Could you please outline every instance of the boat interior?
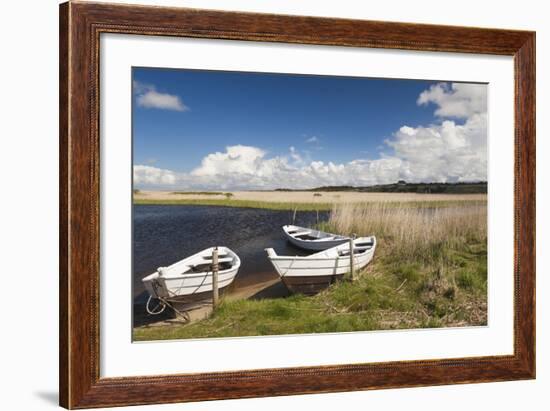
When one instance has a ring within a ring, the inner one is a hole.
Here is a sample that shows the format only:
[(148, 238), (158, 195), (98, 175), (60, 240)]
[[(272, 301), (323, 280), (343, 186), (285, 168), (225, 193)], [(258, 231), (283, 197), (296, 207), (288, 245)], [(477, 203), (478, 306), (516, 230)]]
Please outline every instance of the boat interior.
[[(315, 237), (308, 235), (310, 234), (304, 234), (300, 235), (293, 235), (294, 238), (302, 240), (317, 240), (318, 238), (319, 237)], [(289, 234), (291, 234), (290, 232)]]
[[(191, 273), (203, 273), (212, 271), (212, 255), (209, 253), (202, 253), (192, 258), (179, 262), (168, 268), (169, 271), (172, 271), (172, 275), (181, 275)], [(235, 263), (235, 256), (229, 253), (225, 252), (218, 255), (218, 270), (222, 271), (231, 269)]]
[[(353, 253), (355, 255), (359, 255), (364, 253), (370, 250), (374, 244), (373, 242), (364, 242), (360, 243), (356, 243), (354, 244)], [(338, 250), (338, 255), (341, 256), (349, 256), (350, 254), (349, 247), (348, 249), (344, 249)]]
[[(208, 272), (212, 271), (212, 264), (211, 262), (209, 263), (204, 263), (200, 264), (192, 265), (189, 266), (189, 270), (185, 271), (188, 273), (190, 272), (195, 273)], [(218, 263), (218, 267), (219, 271), (229, 270), (233, 266), (231, 257), (228, 259), (223, 261), (219, 261)]]
[[(292, 230), (288, 230), (287, 233), (296, 239), (308, 241), (309, 240), (335, 240), (344, 239), (345, 237), (337, 235), (332, 235), (321, 231), (309, 230), (303, 230), (296, 229)], [(314, 231), (316, 235), (311, 235)]]

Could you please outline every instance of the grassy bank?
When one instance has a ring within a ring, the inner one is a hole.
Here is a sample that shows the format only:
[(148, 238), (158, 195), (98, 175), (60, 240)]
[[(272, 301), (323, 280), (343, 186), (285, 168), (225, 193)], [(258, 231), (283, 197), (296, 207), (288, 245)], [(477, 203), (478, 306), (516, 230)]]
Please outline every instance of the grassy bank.
[[(330, 211), (335, 207), (335, 203), (325, 202), (283, 202), (248, 200), (226, 199), (141, 199), (133, 199), (133, 203), (137, 205), (198, 205), (262, 209), (281, 210), (316, 211)], [(466, 205), (477, 205), (482, 206), (486, 205), (486, 200), (447, 200), (435, 201), (427, 200), (425, 201), (395, 201), (384, 203), (387, 207), (396, 208), (430, 208), (437, 207), (441, 208), (448, 207), (460, 207)], [(355, 203), (365, 207), (379, 202)]]
[(429, 210), (421, 208), (387, 203), (334, 206), (329, 221), (323, 225), (327, 230), (349, 234), (378, 236), (378, 246), (374, 261), (360, 273), (359, 278), (353, 282), (341, 282), (313, 297), (297, 295), (282, 299), (225, 301), (210, 318), (188, 325), (146, 327), (134, 329), (134, 339), (141, 340), (306, 333), (477, 325), (485, 325), (487, 321), (487, 211), (485, 205), (459, 208), (440, 207)]
[(296, 203), (274, 202), (247, 200), (217, 199), (176, 199), (172, 200), (166, 199), (153, 200), (147, 199), (134, 199), (133, 203), (137, 205), (195, 205), (216, 206), (227, 207), (250, 208), (280, 210), (314, 211), (316, 210), (323, 211), (330, 210), (332, 206), (330, 203)]

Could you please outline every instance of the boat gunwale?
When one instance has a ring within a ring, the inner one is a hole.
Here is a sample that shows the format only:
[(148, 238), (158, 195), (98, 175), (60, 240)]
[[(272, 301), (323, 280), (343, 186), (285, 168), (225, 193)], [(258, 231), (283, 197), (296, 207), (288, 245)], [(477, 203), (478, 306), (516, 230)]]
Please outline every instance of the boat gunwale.
[[(326, 253), (339, 247), (345, 248), (345, 244), (341, 244), (325, 250), (322, 250), (307, 256), (300, 256), (276, 255), (272, 256), (268, 255), (268, 259), (273, 260), (279, 260), (283, 259), (288, 260), (302, 260), (311, 261), (326, 260), (345, 259), (349, 259), (349, 255), (342, 256), (338, 255), (334, 256), (317, 256), (317, 254)], [(359, 237), (353, 240), (354, 242), (358, 242), (363, 239), (372, 239), (372, 243), (367, 246), (356, 247), (355, 249), (361, 249), (365, 248), (366, 251), (359, 254), (353, 254), (359, 257), (368, 254), (371, 250), (375, 250), (377, 245), (377, 241), (375, 236), (370, 236), (368, 237)], [(265, 249), (268, 250), (269, 248)]]
[[(320, 243), (318, 242), (343, 241), (347, 240), (351, 237), (327, 232), (317, 229), (309, 228), (300, 226), (292, 225), (283, 225), (282, 228), (284, 233), (295, 240), (302, 242), (307, 242)], [(296, 238), (298, 234), (302, 235), (306, 234), (315, 233), (313, 232), (324, 234), (325, 236), (312, 239), (304, 239)], [(288, 228), (290, 227), (296, 227), (294, 228), (305, 230), (305, 232), (301, 232), (289, 233)]]
[[(345, 260), (349, 260), (350, 256), (348, 255), (343, 256), (325, 257), (320, 257), (310, 258), (310, 256), (282, 256), (276, 255), (278, 256), (268, 257), (271, 260), (295, 260), (316, 261), (335, 260), (340, 259)], [(372, 247), (365, 251), (359, 254), (353, 254), (358, 258), (361, 256), (368, 255), (369, 252), (375, 248)]]
[[(161, 276), (159, 275), (158, 279), (167, 279), (165, 280), (175, 279), (190, 278), (206, 276), (213, 273), (212, 271), (202, 271), (204, 272), (199, 272), (185, 273), (173, 276)], [(240, 263), (238, 266), (236, 265), (228, 269), (218, 271), (218, 275), (225, 274), (240, 267)]]

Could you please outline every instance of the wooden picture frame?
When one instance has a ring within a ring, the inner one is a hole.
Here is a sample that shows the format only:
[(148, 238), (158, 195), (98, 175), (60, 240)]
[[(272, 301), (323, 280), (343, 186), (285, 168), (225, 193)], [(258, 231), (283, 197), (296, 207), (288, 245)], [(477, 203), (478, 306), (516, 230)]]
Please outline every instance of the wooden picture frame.
[[(527, 379), (535, 378), (535, 32), (276, 15), (211, 11), (191, 9), (70, 2), (60, 5), (60, 405), (69, 408), (84, 408), (329, 392)], [(100, 378), (99, 361), (99, 244), (100, 223), (99, 218), (99, 55), (101, 33), (110, 33), (240, 40), (446, 52), (476, 53), (513, 56), (515, 76), (515, 161), (514, 350), (514, 355), (468, 358), (358, 364), (169, 375), (149, 377)]]

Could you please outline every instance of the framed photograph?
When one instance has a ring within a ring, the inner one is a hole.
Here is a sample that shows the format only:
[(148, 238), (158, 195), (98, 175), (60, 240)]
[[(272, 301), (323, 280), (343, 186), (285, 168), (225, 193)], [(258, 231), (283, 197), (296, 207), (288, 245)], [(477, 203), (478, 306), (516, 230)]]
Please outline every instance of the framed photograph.
[(60, 404), (68, 409), (527, 379), (535, 378), (535, 32), (197, 10), (191, 9), (70, 2), (60, 5)]

